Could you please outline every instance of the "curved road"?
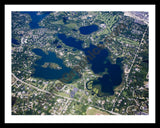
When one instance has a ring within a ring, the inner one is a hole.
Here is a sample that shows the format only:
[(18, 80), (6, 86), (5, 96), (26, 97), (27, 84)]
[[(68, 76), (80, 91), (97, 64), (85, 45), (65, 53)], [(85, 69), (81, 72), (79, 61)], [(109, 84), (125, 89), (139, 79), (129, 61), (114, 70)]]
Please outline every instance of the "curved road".
[[(44, 92), (45, 93), (52, 94), (52, 93), (49, 92), (41, 89), (32, 85), (27, 83), (23, 81), (17, 77), (12, 73), (13, 77), (18, 81), (20, 81), (20, 82), (29, 86), (37, 90), (38, 91)], [(91, 105), (87, 103), (84, 104), (87, 105), (91, 106), (95, 108), (97, 108), (110, 113), (114, 115), (121, 115), (119, 113), (115, 113), (115, 112), (104, 109), (100, 107)], [(59, 97), (68, 99), (69, 100), (73, 100), (77, 102), (80, 102), (81, 104), (81, 102), (75, 99), (67, 97), (62, 96), (57, 94), (53, 94), (54, 95)]]

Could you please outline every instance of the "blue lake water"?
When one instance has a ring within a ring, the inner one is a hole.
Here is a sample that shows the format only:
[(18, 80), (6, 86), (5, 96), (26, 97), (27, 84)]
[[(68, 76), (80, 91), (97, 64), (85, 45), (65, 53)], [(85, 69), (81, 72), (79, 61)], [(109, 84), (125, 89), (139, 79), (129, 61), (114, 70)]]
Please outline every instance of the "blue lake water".
[(12, 43), (16, 45), (19, 45), (21, 43), (17, 41), (19, 40), (17, 40), (13, 38), (12, 39)]
[(57, 48), (62, 48), (62, 46), (60, 45), (58, 45)]
[[(100, 48), (92, 44), (87, 48), (82, 48), (82, 45), (84, 42), (80, 40), (78, 40), (72, 37), (66, 37), (66, 35), (64, 34), (58, 34), (58, 38), (65, 44), (71, 47), (84, 51), (85, 54), (87, 58), (88, 62), (89, 63), (91, 64), (91, 68), (95, 74), (97, 74), (105, 72), (105, 69), (107, 69), (107, 73), (103, 75), (104, 76), (98, 78), (98, 79), (93, 82), (93, 86), (96, 85), (101, 85), (101, 91), (108, 94), (109, 95), (113, 95), (114, 93), (113, 89), (117, 86), (122, 82), (122, 76), (123, 72), (121, 63), (122, 59), (118, 58), (116, 62), (118, 63), (114, 64), (111, 64), (109, 57), (109, 53), (108, 49), (106, 49)], [(100, 44), (103, 44), (103, 42), (100, 42)]]
[(103, 44), (103, 42), (99, 42), (99, 44)]
[(76, 49), (83, 50), (82, 46), (83, 42), (83, 41), (78, 40), (72, 37), (66, 37), (66, 35), (64, 34), (57, 34), (58, 38), (62, 40), (62, 42), (71, 47), (78, 48)]
[[(98, 84), (101, 85), (101, 91), (110, 95), (114, 93), (113, 89), (114, 87), (119, 85), (122, 81), (122, 77), (123, 71), (121, 67), (121, 61), (118, 59), (116, 64), (111, 64), (110, 60), (109, 59), (109, 53), (108, 49), (101, 49), (98, 47), (92, 44), (87, 48), (82, 48), (82, 44), (85, 42), (72, 37), (68, 37), (64, 34), (57, 34), (57, 37), (65, 44), (73, 48), (72, 51), (80, 50), (84, 52), (87, 58), (89, 64), (90, 63), (91, 64), (91, 68), (95, 74), (97, 74), (104, 73), (106, 68), (108, 72), (101, 77), (100, 77), (96, 80), (94, 80), (93, 85), (93, 86)], [(49, 51), (47, 55), (45, 52), (40, 49), (35, 49), (31, 50), (37, 55), (42, 57), (39, 59), (35, 62), (34, 66), (35, 70), (32, 76), (35, 77), (41, 78), (47, 80), (53, 80), (60, 79), (64, 76), (63, 75), (68, 73), (73, 70), (72, 69), (67, 67), (63, 64), (63, 60), (57, 57), (55, 53)], [(20, 12), (23, 13), (27, 13), (31, 16), (32, 20), (29, 24), (31, 29), (40, 28), (41, 28), (38, 24), (42, 19), (50, 13), (51, 12), (47, 12), (40, 14), (42, 15), (37, 15), (37, 12)], [(80, 33), (84, 35), (88, 35), (96, 31), (100, 28), (96, 25), (90, 25), (88, 26), (84, 26), (79, 28)], [(59, 70), (48, 68), (50, 67), (44, 68), (41, 66), (46, 62), (52, 62), (58, 64), (58, 65), (63, 68)], [(81, 77), (77, 75), (71, 79), (66, 83), (70, 83), (73, 81), (78, 78), (80, 78)], [(67, 18), (63, 18), (63, 22), (67, 24)], [(57, 44), (59, 40), (55, 40), (52, 44)], [(14, 40), (12, 42), (16, 44), (16, 40), (12, 39)], [(103, 42), (99, 42), (99, 44), (103, 44)], [(61, 48), (61, 46), (57, 46), (57, 48)], [(67, 51), (67, 49), (64, 50)], [(72, 30), (75, 31), (77, 30)]]
[(99, 29), (98, 26), (93, 24), (94, 25), (84, 26), (79, 28), (80, 33), (86, 35), (90, 34), (98, 30)]
[[(32, 52), (34, 52), (36, 55), (41, 56), (41, 59), (38, 59), (35, 63), (34, 67), (35, 71), (34, 72), (32, 75), (32, 77), (41, 78), (47, 80), (53, 80), (60, 79), (64, 76), (63, 75), (71, 71), (71, 68), (66, 67), (63, 63), (63, 60), (62, 60), (56, 56), (57, 55), (53, 52), (51, 52), (49, 51), (47, 55), (43, 50), (39, 49), (35, 48), (37, 49), (33, 49)], [(45, 68), (41, 66), (46, 62), (50, 62), (58, 64), (61, 67), (63, 68), (59, 70), (48, 68), (50, 67)], [(77, 76), (76, 76), (72, 79), (67, 82), (70, 83), (77, 78), (79, 78), (78, 74)]]
[(51, 13), (49, 12), (44, 12), (39, 15), (36, 14), (39, 12), (35, 11), (21, 11), (21, 13), (26, 13), (30, 15), (32, 20), (29, 24), (31, 29), (41, 28), (41, 25), (40, 27), (38, 23), (45, 17)]
[(66, 24), (68, 19), (68, 17), (63, 17), (62, 20), (63, 18), (63, 23)]
[[(114, 93), (113, 89), (117, 86), (122, 82), (122, 77), (123, 71), (121, 67), (121, 63), (122, 59), (120, 58), (117, 59), (116, 64), (111, 64), (111, 63), (108, 57), (109, 57), (109, 53), (108, 49), (106, 49), (100, 48), (92, 44), (87, 48), (82, 48), (83, 41), (79, 40), (76, 39), (72, 37), (68, 37), (64, 34), (58, 34), (59, 39), (62, 40), (63, 43), (71, 47), (73, 47), (73, 49), (77, 49), (83, 51), (85, 54), (88, 60), (88, 64), (91, 64), (91, 68), (95, 74), (100, 74), (106, 71), (104, 70), (107, 69), (107, 73), (100, 77), (96, 80), (93, 81), (93, 86), (96, 85), (101, 85), (101, 90), (103, 93), (107, 93), (109, 95), (113, 95)], [(55, 79), (59, 79), (63, 78), (63, 75), (66, 74), (70, 73), (72, 70), (72, 69), (67, 67), (63, 64), (63, 60), (62, 60), (59, 58), (57, 58), (55, 53), (53, 52), (48, 52), (48, 54), (47, 54), (43, 51), (40, 49), (33, 49), (32, 51), (37, 55), (41, 56), (41, 59), (40, 59), (35, 62), (35, 67), (34, 65), (35, 70), (34, 74), (32, 74), (33, 77), (44, 78), (42, 79), (48, 80)], [(61, 70), (57, 70), (48, 68), (43, 68), (42, 65), (46, 62), (53, 62), (57, 64), (62, 68)], [(76, 79), (81, 77), (77, 75), (76, 76), (70, 79), (69, 80), (68, 82), (64, 81), (62, 82), (69, 83), (70, 83), (74, 81)]]

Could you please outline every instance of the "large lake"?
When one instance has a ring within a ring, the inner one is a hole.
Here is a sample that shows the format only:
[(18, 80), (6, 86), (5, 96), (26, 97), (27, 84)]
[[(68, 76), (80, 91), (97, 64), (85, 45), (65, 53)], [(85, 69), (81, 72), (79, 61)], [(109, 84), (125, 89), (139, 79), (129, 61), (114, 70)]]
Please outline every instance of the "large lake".
[[(32, 73), (32, 77), (40, 78), (43, 79), (48, 80), (52, 80), (61, 79), (62, 78), (64, 74), (66, 74), (71, 71), (71, 68), (66, 67), (63, 63), (63, 60), (62, 60), (56, 56), (57, 55), (53, 52), (51, 52), (49, 51), (47, 55), (43, 50), (39, 49), (35, 48), (37, 49), (33, 49), (32, 52), (34, 52), (36, 55), (41, 56), (41, 59), (39, 59), (35, 62), (34, 67), (35, 70), (33, 74)], [(52, 69), (49, 67), (45, 67), (45, 68), (42, 66), (46, 63), (54, 63), (59, 65), (62, 69)], [(76, 76), (72, 79), (66, 82), (69, 83), (70, 83), (77, 78), (79, 78), (78, 73), (77, 76)]]
[[(91, 64), (91, 68), (95, 74), (100, 74), (104, 73), (104, 75), (93, 82), (93, 86), (95, 86), (100, 85), (100, 86), (102, 93), (104, 93), (108, 95), (113, 95), (114, 93), (113, 89), (117, 86), (122, 82), (122, 76), (123, 72), (121, 63), (122, 59), (118, 58), (116, 64), (112, 64), (110, 61), (109, 56), (109, 52), (107, 48), (103, 49), (101, 49), (98, 47), (92, 44), (87, 48), (82, 48), (83, 41), (77, 39), (72, 37), (68, 37), (64, 34), (58, 34), (58, 38), (64, 43), (69, 46), (84, 51), (85, 55), (87, 56), (88, 62), (89, 63)], [(93, 50), (96, 49), (96, 54), (92, 54), (94, 53)], [(103, 42), (100, 42), (100, 44), (103, 44)], [(107, 70), (107, 72), (104, 71)]]
[[(114, 93), (113, 89), (117, 86), (122, 82), (122, 77), (123, 71), (121, 67), (121, 63), (122, 62), (117, 59), (117, 63), (115, 64), (111, 64), (109, 57), (110, 56), (109, 52), (107, 48), (96, 51), (97, 54), (92, 55), (92, 54), (93, 49), (99, 49), (98, 47), (92, 44), (87, 48), (82, 48), (83, 41), (77, 39), (72, 37), (68, 37), (64, 34), (57, 34), (57, 36), (62, 42), (68, 46), (73, 47), (73, 52), (77, 49), (83, 51), (85, 54), (88, 60), (89, 60), (88, 63), (91, 64), (91, 68), (95, 74), (102, 74), (103, 72), (103, 76), (99, 77), (98, 79), (93, 81), (93, 86), (100, 86), (101, 90), (101, 92), (106, 94), (109, 95), (113, 95)], [(33, 49), (32, 51), (37, 55), (41, 56), (41, 59), (37, 60), (34, 65), (35, 71), (31, 76), (41, 78), (47, 80), (52, 80), (61, 79), (65, 73), (69, 73), (72, 69), (67, 67), (63, 64), (63, 60), (57, 57), (55, 53), (49, 51), (47, 55), (45, 52), (40, 49)], [(40, 14), (42, 15), (37, 15), (37, 12), (20, 12), (23, 13), (27, 13), (31, 16), (32, 20), (29, 25), (31, 29), (40, 28), (38, 24), (42, 19), (50, 13), (51, 12), (47, 12)], [(96, 31), (100, 28), (96, 25), (90, 25), (88, 26), (84, 26), (79, 28), (80, 33), (87, 36), (88, 35)], [(42, 65), (47, 62), (49, 62), (58, 64), (58, 65), (63, 68), (59, 70), (48, 68), (50, 67), (44, 68)], [(70, 82), (74, 81), (74, 80), (80, 76), (76, 76), (76, 77), (69, 81)], [(17, 43), (17, 42), (13, 40), (13, 43)], [(57, 48), (61, 48), (61, 46), (57, 46)], [(100, 42), (101, 45), (104, 42)]]

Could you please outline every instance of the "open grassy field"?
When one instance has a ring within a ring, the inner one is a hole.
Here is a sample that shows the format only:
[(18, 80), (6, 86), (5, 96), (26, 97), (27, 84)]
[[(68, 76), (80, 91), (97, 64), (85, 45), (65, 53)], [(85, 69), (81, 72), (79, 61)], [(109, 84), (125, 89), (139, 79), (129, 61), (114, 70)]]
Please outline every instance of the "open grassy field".
[(106, 24), (106, 28), (102, 31), (99, 33), (97, 33), (97, 36), (111, 33), (111, 29), (112, 27), (117, 21), (119, 17), (118, 15), (114, 15), (113, 17), (113, 15), (109, 13), (103, 14), (100, 12), (96, 18), (102, 21)]
[(111, 115), (109, 113), (102, 111), (99, 110), (95, 108), (89, 107), (86, 112), (87, 115)]
[(59, 24), (63, 25), (63, 23), (64, 25), (63, 20), (60, 20), (56, 21), (50, 21), (50, 24)]
[(123, 41), (122, 42), (124, 43), (133, 45), (138, 46), (139, 44), (139, 42), (138, 41), (134, 41), (127, 38), (121, 37), (116, 37), (119, 42)]
[(65, 24), (65, 26), (71, 29), (78, 29), (78, 25), (77, 27), (76, 23), (68, 23), (70, 24)]

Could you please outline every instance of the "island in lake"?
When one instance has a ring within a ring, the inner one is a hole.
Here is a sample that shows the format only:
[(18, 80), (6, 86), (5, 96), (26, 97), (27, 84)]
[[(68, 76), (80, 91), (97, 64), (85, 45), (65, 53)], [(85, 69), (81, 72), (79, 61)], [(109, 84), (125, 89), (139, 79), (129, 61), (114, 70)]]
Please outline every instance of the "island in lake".
[(59, 70), (63, 68), (58, 65), (58, 64), (50, 62), (46, 62), (41, 66), (44, 68), (48, 68), (55, 69)]
[[(52, 11), (48, 12), (42, 11), (37, 12), (35, 11), (12, 11), (12, 36), (11, 40), (12, 44), (12, 87), (12, 114), (17, 115), (95, 115), (102, 114), (106, 115), (111, 114), (133, 115), (144, 114), (148, 114), (149, 106), (148, 89), (149, 74), (148, 69), (149, 61), (148, 57), (149, 41), (148, 37), (149, 33), (149, 29), (148, 22), (141, 23), (148, 17), (148, 12), (135, 12), (101, 11)], [(142, 21), (136, 21), (140, 19)]]

